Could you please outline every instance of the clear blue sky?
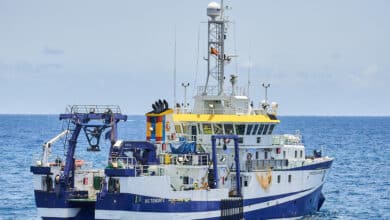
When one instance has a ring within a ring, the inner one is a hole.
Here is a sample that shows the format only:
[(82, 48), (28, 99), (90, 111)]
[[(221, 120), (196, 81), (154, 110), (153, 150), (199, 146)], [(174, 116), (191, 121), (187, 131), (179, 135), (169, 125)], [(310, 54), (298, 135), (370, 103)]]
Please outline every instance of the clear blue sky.
[[(67, 104), (118, 104), (126, 114), (142, 114), (151, 109), (150, 104), (159, 98), (167, 98), (171, 103), (173, 94), (172, 81), (174, 33), (177, 32), (177, 62), (178, 82), (187, 81), (194, 85), (195, 77), (199, 85), (203, 85), (206, 63), (199, 58), (199, 70), (196, 78), (197, 34), (200, 29), (200, 57), (206, 56), (206, 24), (201, 22), (207, 21), (206, 10), (209, 0), (177, 1), (40, 1), (1, 0), (0, 8), (0, 113), (61, 113)], [(233, 8), (228, 13), (233, 23), (229, 37), (230, 52), (235, 53), (233, 43), (236, 38), (237, 63), (233, 62), (227, 69), (226, 75), (234, 74), (237, 65), (240, 85), (246, 87), (248, 68), (251, 65), (251, 95), (257, 104), (264, 95), (260, 84), (265, 81), (272, 83), (269, 93), (270, 99), (279, 103), (281, 115), (390, 115), (390, 23), (390, 1), (384, 0), (298, 0), (294, 1), (268, 0), (231, 0), (227, 3)], [(183, 89), (178, 85), (178, 98), (182, 99)]]

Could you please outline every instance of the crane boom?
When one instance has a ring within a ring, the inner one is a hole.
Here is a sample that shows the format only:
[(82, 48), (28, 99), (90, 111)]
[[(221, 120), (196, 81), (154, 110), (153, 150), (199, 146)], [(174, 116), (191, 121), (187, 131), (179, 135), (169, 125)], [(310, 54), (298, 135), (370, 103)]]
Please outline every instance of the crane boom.
[(65, 136), (70, 132), (69, 130), (65, 130), (59, 134), (45, 143), (44, 145), (43, 143), (43, 161), (42, 161), (45, 166), (48, 164), (48, 159), (50, 155), (51, 151), (51, 145), (53, 144)]

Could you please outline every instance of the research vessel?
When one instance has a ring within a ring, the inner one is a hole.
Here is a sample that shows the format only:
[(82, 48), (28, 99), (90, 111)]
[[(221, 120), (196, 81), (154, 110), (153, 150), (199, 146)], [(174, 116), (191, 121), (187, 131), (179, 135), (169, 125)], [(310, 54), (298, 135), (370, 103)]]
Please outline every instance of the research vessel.
[(226, 87), (225, 66), (235, 57), (225, 52), (225, 41), (227, 37), (228, 20), (224, 15), (223, 3), (211, 2), (207, 8), (208, 21), (207, 68), (207, 78), (204, 86), (199, 87), (195, 96), (193, 108), (189, 109), (187, 103), (170, 107), (166, 101), (159, 100), (153, 104), (150, 112), (146, 113), (146, 140), (140, 141), (117, 140), (111, 147), (102, 190), (96, 196), (95, 219), (265, 219), (301, 217), (319, 211), (324, 201), (322, 190), (327, 172), (330, 168), (334, 159), (321, 156), (321, 151), (315, 151), (312, 156), (307, 156), (300, 133), (277, 135), (272, 132), (280, 122), (277, 114), (278, 104), (274, 102), (269, 103), (267, 96), (259, 105), (254, 105), (247, 95), (237, 88), (237, 76), (231, 75), (229, 80), (231, 85)]
[[(127, 120), (127, 116), (122, 114), (119, 106), (109, 105), (75, 105), (67, 107), (66, 113), (59, 115), (59, 119), (63, 122), (62, 131), (53, 138), (43, 144), (41, 153), (33, 157), (33, 165), (29, 168), (33, 175), (33, 180), (34, 194), (38, 217), (45, 219), (94, 219), (96, 198), (97, 193), (101, 190), (104, 185), (104, 166), (100, 167), (93, 163), (92, 158), (100, 151), (103, 144), (101, 139), (107, 139), (110, 145), (116, 143), (118, 132), (117, 125), (119, 122)], [(85, 152), (94, 153), (94, 156), (87, 156)], [(106, 154), (102, 158), (107, 159)]]

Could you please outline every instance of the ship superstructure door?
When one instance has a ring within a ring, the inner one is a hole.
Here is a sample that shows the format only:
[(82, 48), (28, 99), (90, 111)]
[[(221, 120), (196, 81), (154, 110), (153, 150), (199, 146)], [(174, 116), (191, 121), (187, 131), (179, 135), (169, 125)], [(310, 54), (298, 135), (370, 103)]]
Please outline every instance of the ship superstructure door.
[(196, 141), (197, 132), (197, 128), (196, 125), (191, 125), (191, 137), (192, 141)]

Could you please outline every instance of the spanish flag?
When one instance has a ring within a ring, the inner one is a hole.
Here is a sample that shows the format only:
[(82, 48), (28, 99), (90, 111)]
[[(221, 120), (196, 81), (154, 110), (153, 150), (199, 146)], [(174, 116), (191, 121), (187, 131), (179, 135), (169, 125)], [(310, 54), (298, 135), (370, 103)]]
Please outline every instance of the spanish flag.
[(210, 52), (210, 53), (214, 55), (218, 55), (219, 53), (217, 49), (213, 47), (211, 47)]

